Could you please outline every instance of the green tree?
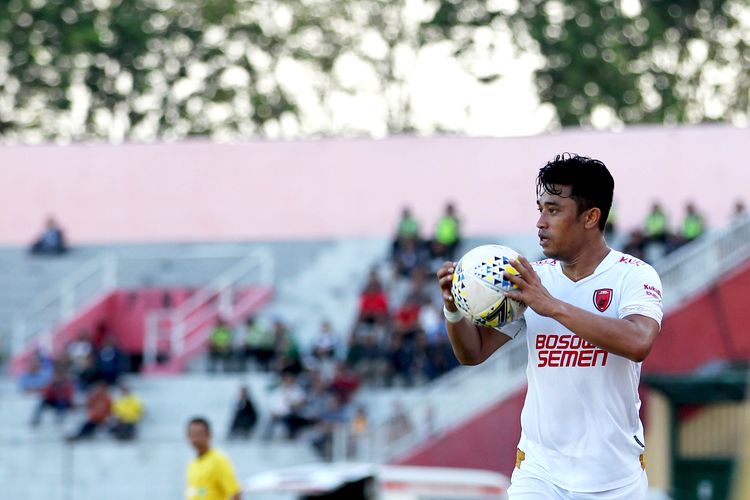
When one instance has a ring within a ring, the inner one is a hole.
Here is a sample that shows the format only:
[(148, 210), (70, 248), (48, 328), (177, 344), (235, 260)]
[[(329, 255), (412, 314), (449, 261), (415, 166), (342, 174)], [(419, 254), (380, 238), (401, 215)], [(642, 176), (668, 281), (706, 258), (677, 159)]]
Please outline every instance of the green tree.
[[(572, 1), (538, 0), (504, 2), (496, 0), (438, 0), (439, 4), (432, 19), (424, 25), (427, 40), (450, 38), (456, 42), (458, 56), (476, 48), (477, 33), (488, 27), (511, 30), (518, 50), (536, 52), (542, 56), (543, 61), (535, 74), (536, 87), (541, 100), (554, 106), (560, 126), (589, 125), (600, 116), (604, 123), (676, 123), (720, 120), (746, 122), (750, 111), (748, 100), (750, 89), (750, 27), (748, 21), (750, 8), (745, 0), (576, 0)], [(498, 75), (485, 75), (490, 80)]]

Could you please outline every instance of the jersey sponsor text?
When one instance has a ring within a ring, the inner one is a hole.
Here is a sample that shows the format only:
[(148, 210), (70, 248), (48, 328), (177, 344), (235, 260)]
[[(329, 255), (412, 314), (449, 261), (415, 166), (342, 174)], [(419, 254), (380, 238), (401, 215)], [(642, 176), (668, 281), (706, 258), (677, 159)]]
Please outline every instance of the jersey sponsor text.
[(536, 338), (536, 346), (538, 357), (538, 367), (583, 367), (606, 366), (609, 353), (573, 334), (560, 335), (556, 334), (538, 334)]

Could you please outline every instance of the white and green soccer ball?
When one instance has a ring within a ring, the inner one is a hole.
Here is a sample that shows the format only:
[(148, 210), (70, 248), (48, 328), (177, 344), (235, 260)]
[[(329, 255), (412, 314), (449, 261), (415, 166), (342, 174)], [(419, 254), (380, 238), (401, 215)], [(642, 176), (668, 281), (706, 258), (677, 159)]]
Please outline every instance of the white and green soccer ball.
[(514, 275), (520, 273), (510, 264), (518, 258), (519, 254), (508, 247), (492, 244), (475, 247), (464, 255), (457, 264), (452, 279), (452, 294), (458, 310), (468, 319), (478, 325), (499, 329), (503, 326), (521, 318), (526, 308), (525, 304), (513, 299), (506, 297), (506, 292), (518, 287), (502, 276), (504, 271)]

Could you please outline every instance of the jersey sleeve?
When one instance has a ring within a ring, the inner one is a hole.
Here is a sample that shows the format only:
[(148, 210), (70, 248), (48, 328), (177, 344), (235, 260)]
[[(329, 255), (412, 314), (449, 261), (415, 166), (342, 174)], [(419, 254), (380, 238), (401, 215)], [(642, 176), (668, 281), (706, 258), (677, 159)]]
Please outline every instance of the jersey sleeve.
[(520, 333), (524, 331), (526, 327), (526, 322), (523, 317), (519, 319), (501, 327), (497, 330), (501, 333), (513, 339)]
[(652, 266), (645, 264), (637, 267), (625, 275), (622, 286), (622, 295), (619, 303), (618, 316), (620, 318), (636, 314), (651, 318), (661, 325), (663, 316), (662, 303), (662, 288), (660, 278)]
[(222, 494), (226, 498), (230, 498), (239, 493), (241, 490), (240, 486), (236, 478), (233, 466), (227, 457), (222, 456), (217, 465), (217, 482)]

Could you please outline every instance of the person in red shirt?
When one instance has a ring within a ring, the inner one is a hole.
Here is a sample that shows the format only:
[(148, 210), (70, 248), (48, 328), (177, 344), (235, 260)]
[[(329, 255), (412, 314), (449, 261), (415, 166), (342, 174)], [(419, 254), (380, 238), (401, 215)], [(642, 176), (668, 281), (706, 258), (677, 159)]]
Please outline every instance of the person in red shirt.
[(382, 324), (386, 322), (388, 317), (388, 299), (375, 270), (373, 270), (363, 291), (360, 296), (360, 304), (359, 321), (368, 324)]
[(87, 419), (76, 434), (68, 437), (69, 442), (85, 438), (91, 437), (98, 428), (107, 422), (111, 412), (111, 399), (108, 393), (106, 382), (97, 382), (92, 389), (88, 397), (86, 405), (87, 409)]
[(53, 409), (56, 413), (58, 423), (62, 422), (67, 412), (73, 407), (74, 390), (74, 385), (62, 367), (56, 367), (54, 373), (52, 380), (41, 390), (41, 399), (34, 413), (31, 424), (35, 427), (40, 424), (43, 412), (47, 409)]

